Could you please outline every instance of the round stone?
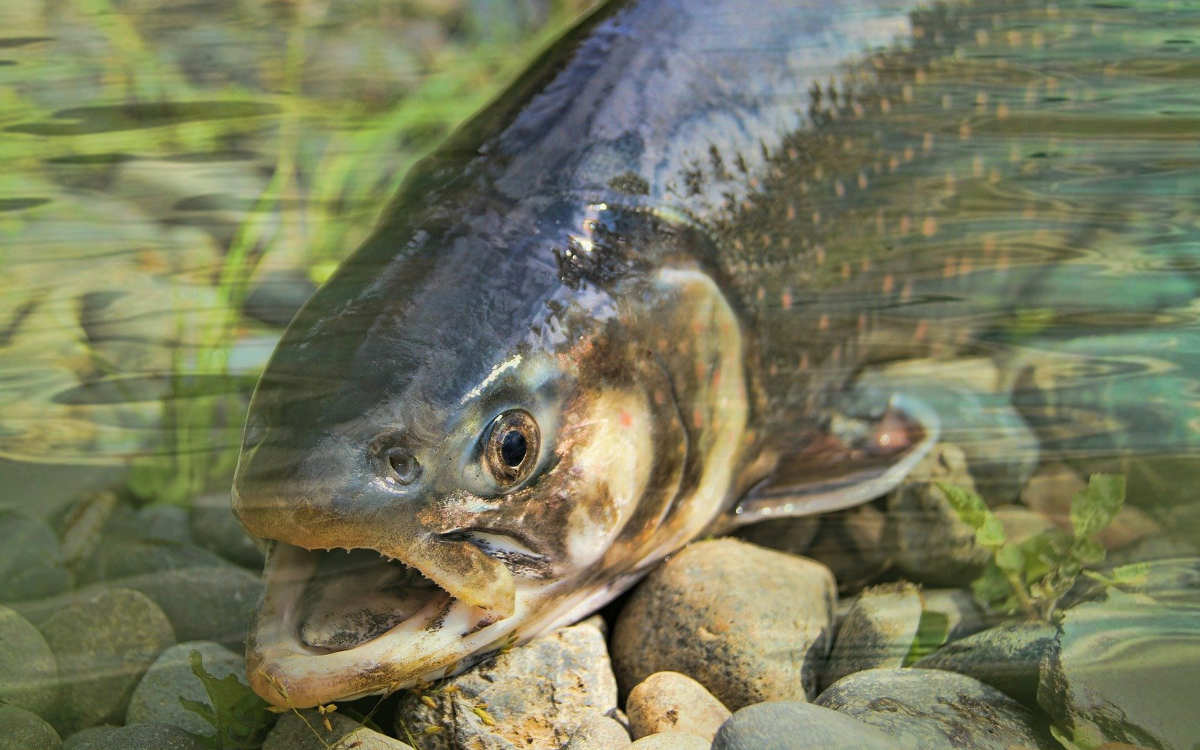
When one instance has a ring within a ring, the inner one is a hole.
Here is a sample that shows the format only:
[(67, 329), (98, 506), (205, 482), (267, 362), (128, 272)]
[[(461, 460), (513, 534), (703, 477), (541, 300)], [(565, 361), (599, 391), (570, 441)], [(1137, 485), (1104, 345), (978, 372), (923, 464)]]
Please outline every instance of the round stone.
[(731, 710), (770, 698), (803, 700), (815, 690), (818, 672), (827, 656), (836, 591), (832, 574), (826, 567), (814, 561), (727, 538), (693, 543), (657, 568), (633, 593), (617, 620), (612, 640), (613, 657), (619, 683), (628, 691), (655, 672), (676, 671), (695, 679)]
[(34, 713), (15, 705), (0, 704), (0, 750), (58, 750), (62, 744), (60, 737), (50, 724)]
[(136, 684), (157, 655), (174, 642), (174, 633), (166, 616), (155, 603), (139, 592), (121, 588), (107, 588), (81, 595), (70, 601), (41, 624), (40, 629), (57, 659), (62, 686), (61, 698), (50, 720), (65, 734), (106, 721), (119, 720)]
[(23, 708), (43, 717), (48, 716), (56, 704), (58, 693), (58, 666), (50, 645), (39, 631), (21, 615), (6, 607), (0, 606), (0, 702)]
[(895, 750), (898, 746), (891, 738), (862, 722), (827, 708), (802, 702), (774, 701), (750, 705), (736, 712), (719, 730), (712, 744), (712, 750), (824, 750), (831, 748), (854, 748), (858, 750)]

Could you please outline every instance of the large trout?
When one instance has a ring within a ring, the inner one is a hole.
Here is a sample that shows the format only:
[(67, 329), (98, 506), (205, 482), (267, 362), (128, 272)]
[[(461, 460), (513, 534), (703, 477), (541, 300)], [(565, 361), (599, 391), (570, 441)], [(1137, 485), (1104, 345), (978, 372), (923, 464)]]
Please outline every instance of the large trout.
[(279, 344), (252, 400), (235, 487), (234, 510), (251, 533), (270, 542), (266, 594), (249, 642), (248, 669), (254, 689), (276, 705), (303, 706), (387, 691), (450, 674), (485, 655), (596, 610), (689, 540), (764, 516), (820, 512), (861, 503), (894, 487), (936, 436), (936, 417), (902, 394), (864, 393), (853, 384), (864, 366), (900, 357), (990, 351), (1020, 299), (1070, 256), (1107, 253), (1136, 216), (1170, 209), (1103, 180), (1164, 164), (1181, 148), (1180, 130), (1136, 111), (1134, 78), (1161, 74), (1129, 38), (1141, 20), (1120, 9), (996, 0), (911, 9), (893, 1), (644, 0), (606, 5), (561, 39), (514, 85), (414, 170), (371, 237), (298, 314)]

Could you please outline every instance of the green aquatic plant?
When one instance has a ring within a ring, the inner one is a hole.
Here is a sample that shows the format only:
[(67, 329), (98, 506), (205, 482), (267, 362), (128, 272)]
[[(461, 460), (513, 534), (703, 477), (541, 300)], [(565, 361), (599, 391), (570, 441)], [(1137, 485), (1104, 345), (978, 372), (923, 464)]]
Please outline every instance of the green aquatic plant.
[(192, 673), (203, 683), (210, 703), (179, 698), (183, 707), (195, 713), (213, 726), (216, 731), (212, 736), (196, 735), (197, 740), (206, 746), (218, 750), (255, 750), (260, 747), (277, 718), (267, 703), (233, 674), (219, 679), (204, 669), (202, 655), (197, 651), (192, 651), (189, 656)]
[(1125, 494), (1125, 477), (1118, 475), (1095, 474), (1090, 477), (1088, 486), (1073, 497), (1070, 510), (1071, 532), (1051, 528), (1019, 541), (1009, 539), (1001, 522), (974, 491), (946, 483), (936, 483), (960, 518), (974, 530), (976, 543), (991, 552), (991, 558), (981, 576), (972, 583), (972, 590), (978, 601), (991, 610), (1012, 613), (1020, 612), (1043, 620), (1049, 620), (1059, 601), (1071, 588), (1087, 567), (1093, 567), (1104, 561), (1105, 549), (1095, 537), (1110, 524), (1123, 505)]
[[(230, 355), (246, 322), (241, 313), (252, 279), (260, 266), (292, 268), (297, 265), (317, 284), (324, 282), (347, 252), (361, 242), (413, 163), (489, 99), (571, 24), (587, 4), (558, 0), (541, 27), (518, 38), (488, 41), (472, 39), (446, 45), (436, 64), (448, 73), (426, 76), (412, 91), (388, 107), (369, 111), (352, 99), (338, 101), (335, 108), (304, 93), (301, 77), (306, 51), (306, 18), (296, 13), (289, 27), (281, 72), (282, 86), (271, 98), (279, 109), (271, 178), (235, 232), (214, 279), (217, 301), (194, 348), (173, 350), (168, 393), (162, 402), (165, 437), (152, 453), (134, 460), (128, 484), (132, 493), (147, 502), (185, 504), (198, 494), (230, 485), (240, 442), (236, 433), (254, 375), (235, 377), (230, 368)], [(120, 50), (144, 49), (135, 29), (127, 23), (120, 28)], [(191, 92), (163, 91), (168, 100)], [(215, 145), (228, 133), (214, 132), (211, 139)], [(353, 121), (353, 127), (340, 126), (339, 121)], [(134, 68), (140, 58), (127, 61)], [(218, 121), (213, 128), (229, 127)]]

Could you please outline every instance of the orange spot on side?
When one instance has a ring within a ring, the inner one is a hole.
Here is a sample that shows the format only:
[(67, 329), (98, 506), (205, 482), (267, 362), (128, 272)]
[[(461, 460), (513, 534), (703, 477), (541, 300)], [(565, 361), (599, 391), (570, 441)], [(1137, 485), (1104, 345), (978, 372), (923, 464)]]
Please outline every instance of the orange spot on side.
[(627, 429), (633, 426), (633, 416), (626, 411), (622, 410), (619, 415), (619, 422), (622, 427)]
[(790, 290), (786, 289), (781, 293), (781, 305), (784, 310), (790, 310), (793, 301), (791, 295)]

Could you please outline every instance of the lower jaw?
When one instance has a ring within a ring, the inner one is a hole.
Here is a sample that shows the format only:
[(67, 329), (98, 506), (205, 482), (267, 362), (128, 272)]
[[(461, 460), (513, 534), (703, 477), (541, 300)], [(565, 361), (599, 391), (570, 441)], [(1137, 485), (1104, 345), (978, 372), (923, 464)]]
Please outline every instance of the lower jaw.
[(305, 707), (387, 692), (436, 679), (459, 670), (462, 660), (503, 646), (523, 618), (515, 616), (492, 622), (488, 612), (465, 604), (442, 592), (427, 597), (412, 614), (377, 636), (343, 649), (309, 646), (300, 636), (305, 619), (304, 593), (317, 570), (322, 554), (274, 541), (265, 568), (266, 589), (247, 646), (247, 673), (252, 689), (269, 702), (281, 707)]

